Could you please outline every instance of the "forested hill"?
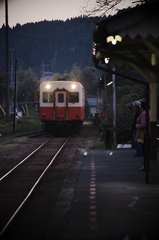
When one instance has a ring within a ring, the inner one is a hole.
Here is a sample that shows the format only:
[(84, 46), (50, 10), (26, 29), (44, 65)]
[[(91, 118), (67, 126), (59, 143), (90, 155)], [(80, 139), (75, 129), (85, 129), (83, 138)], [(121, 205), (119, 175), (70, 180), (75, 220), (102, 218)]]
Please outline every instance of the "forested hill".
[[(64, 21), (56, 20), (58, 21), (45, 21), (34, 23), (28, 23), (22, 26), (18, 24), (13, 29), (9, 29), (9, 41), (10, 57), (12, 64), (14, 61), (14, 57), (18, 58), (18, 65), (25, 69), (30, 67), (36, 72), (39, 78), (42, 71), (42, 62), (46, 65), (44, 71), (50, 71), (54, 73), (58, 72), (60, 73), (69, 72), (74, 64), (82, 68), (89, 66), (93, 66), (92, 59), (92, 44), (93, 40), (92, 35), (95, 23), (99, 20), (97, 18), (81, 17), (76, 18)], [(5, 69), (5, 27), (0, 28), (0, 69)]]

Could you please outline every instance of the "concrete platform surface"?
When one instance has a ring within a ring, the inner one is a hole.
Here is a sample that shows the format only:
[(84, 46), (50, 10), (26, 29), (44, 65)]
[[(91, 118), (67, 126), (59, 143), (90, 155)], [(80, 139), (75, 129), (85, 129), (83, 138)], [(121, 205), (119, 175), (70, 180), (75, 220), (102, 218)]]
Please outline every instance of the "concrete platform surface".
[(101, 240), (159, 240), (159, 185), (145, 184), (145, 172), (137, 171), (141, 166), (143, 161), (142, 157), (134, 157), (134, 149), (118, 149), (116, 150), (79, 150), (77, 157), (71, 165), (64, 183), (57, 203), (51, 217), (46, 239), (65, 240), (88, 240), (92, 239)]

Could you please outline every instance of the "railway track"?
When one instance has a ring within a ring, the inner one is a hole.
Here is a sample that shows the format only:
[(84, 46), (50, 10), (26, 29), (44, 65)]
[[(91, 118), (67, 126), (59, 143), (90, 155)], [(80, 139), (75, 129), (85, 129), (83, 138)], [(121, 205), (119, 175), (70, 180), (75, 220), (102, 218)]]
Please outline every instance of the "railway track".
[(46, 141), (42, 144), (10, 170), (1, 176), (0, 177), (0, 216), (1, 214), (0, 223), (0, 238), (3, 238), (3, 236), (7, 231), (8, 228), (11, 224), (24, 205), (30, 198), (30, 197), (41, 180), (44, 176), (44, 175), (53, 163), (68, 141), (69, 141), (70, 137), (66, 138), (58, 138), (58, 140), (55, 138), (51, 138)]
[(0, 139), (0, 145), (2, 145), (9, 144), (14, 142), (19, 138), (25, 137), (29, 138), (41, 136), (45, 134), (45, 132), (43, 131), (37, 131), (39, 132), (35, 132), (23, 134), (7, 137), (4, 137)]

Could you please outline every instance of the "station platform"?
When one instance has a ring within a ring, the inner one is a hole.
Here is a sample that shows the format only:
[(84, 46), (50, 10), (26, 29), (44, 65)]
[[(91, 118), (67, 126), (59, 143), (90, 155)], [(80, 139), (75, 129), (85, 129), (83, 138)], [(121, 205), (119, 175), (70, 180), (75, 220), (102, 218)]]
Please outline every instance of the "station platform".
[(74, 160), (71, 165), (64, 183), (58, 200), (50, 220), (46, 239), (67, 240), (126, 240), (159, 240), (159, 185), (145, 183), (145, 172), (140, 172), (139, 169), (142, 165), (143, 161), (143, 157), (134, 157), (135, 153), (133, 149), (123, 148), (114, 150), (79, 150)]

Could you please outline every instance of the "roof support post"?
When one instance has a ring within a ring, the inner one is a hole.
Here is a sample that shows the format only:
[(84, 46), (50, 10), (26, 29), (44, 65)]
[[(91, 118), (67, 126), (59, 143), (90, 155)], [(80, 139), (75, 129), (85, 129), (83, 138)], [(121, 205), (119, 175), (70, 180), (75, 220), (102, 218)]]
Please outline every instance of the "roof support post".
[(6, 113), (7, 117), (9, 117), (10, 103), (10, 96), (9, 81), (9, 51), (8, 53), (9, 49), (9, 39), (8, 34), (9, 30), (8, 21), (8, 0), (5, 0), (5, 11), (6, 23), (6, 27), (5, 25), (6, 29)]
[(150, 170), (149, 179), (150, 183), (159, 183), (159, 167), (157, 161), (157, 147), (156, 132), (157, 114), (157, 81), (154, 81), (150, 83), (150, 107), (151, 111), (150, 116), (150, 122), (151, 134), (150, 139), (151, 137), (150, 146)]
[[(159, 57), (159, 49), (151, 42), (147, 39), (144, 39), (142, 40), (146, 47), (147, 47)], [(154, 64), (153, 63), (153, 65), (154, 65)]]

